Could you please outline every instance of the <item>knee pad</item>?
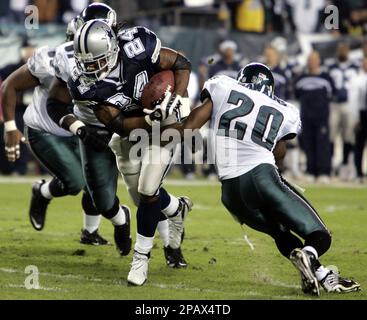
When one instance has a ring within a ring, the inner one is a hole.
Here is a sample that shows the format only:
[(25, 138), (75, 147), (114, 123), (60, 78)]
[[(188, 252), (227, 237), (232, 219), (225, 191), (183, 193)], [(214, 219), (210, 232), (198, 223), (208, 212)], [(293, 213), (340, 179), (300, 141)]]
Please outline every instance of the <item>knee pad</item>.
[(99, 215), (99, 213), (96, 208), (90, 195), (87, 191), (84, 191), (82, 198), (82, 205), (83, 209), (86, 214), (96, 216), (94, 215)]
[(167, 149), (162, 147), (151, 145), (148, 149), (144, 151), (141, 167), (139, 179), (138, 192), (143, 195), (152, 197), (158, 194), (160, 188), (163, 181), (169, 170), (172, 163), (173, 155), (173, 150)]

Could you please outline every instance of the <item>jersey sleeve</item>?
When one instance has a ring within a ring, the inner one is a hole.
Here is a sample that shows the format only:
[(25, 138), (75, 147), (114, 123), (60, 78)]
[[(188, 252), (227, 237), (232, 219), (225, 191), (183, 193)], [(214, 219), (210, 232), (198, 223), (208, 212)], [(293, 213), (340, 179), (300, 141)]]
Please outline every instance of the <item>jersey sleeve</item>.
[(42, 83), (44, 79), (54, 75), (54, 71), (52, 67), (52, 61), (55, 55), (55, 50), (48, 47), (41, 47), (34, 52), (32, 56), (28, 59), (27, 64), (28, 69), (31, 74), (35, 77)]
[(96, 105), (100, 102), (98, 99), (98, 95), (96, 94), (95, 85), (89, 86), (82, 81), (80, 77), (75, 77), (74, 73), (67, 81), (67, 85), (71, 96), (74, 102), (77, 102), (78, 104), (82, 104), (85, 106), (91, 107)]
[(209, 98), (212, 100), (214, 100), (214, 98), (218, 84), (222, 81), (220, 80), (224, 80), (224, 77), (222, 76), (214, 76), (205, 82), (201, 93), (200, 96), (200, 101), (203, 102), (208, 98)]
[(143, 62), (150, 63), (154, 65), (159, 63), (159, 58), (161, 47), (161, 42), (154, 32), (144, 27), (137, 27), (129, 29), (119, 33), (119, 37), (122, 41), (122, 49), (128, 58), (137, 60)]
[(285, 123), (282, 128), (279, 136), (279, 140), (289, 140), (294, 138), (300, 133), (302, 125), (300, 115), (298, 108), (293, 105), (289, 104), (287, 104), (287, 113), (285, 119)]
[(71, 43), (59, 46), (56, 50), (55, 58), (54, 59), (53, 63), (55, 71), (55, 76), (61, 80), (65, 82), (67, 82), (70, 76), (72, 70), (70, 70), (71, 67), (69, 61), (70, 58), (73, 57), (73, 44)]

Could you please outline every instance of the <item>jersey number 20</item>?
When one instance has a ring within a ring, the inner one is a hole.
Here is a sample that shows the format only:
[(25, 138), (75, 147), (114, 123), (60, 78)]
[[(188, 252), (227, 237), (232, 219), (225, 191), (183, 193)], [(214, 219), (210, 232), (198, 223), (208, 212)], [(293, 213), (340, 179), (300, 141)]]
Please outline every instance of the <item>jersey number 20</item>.
[[(234, 136), (231, 132), (230, 127), (232, 121), (240, 117), (246, 116), (251, 113), (254, 107), (254, 103), (248, 96), (243, 93), (233, 90), (230, 94), (228, 101), (229, 104), (236, 105), (241, 104), (237, 107), (226, 112), (221, 116), (218, 129), (218, 135), (222, 136), (233, 137), (240, 140), (243, 140), (247, 129), (247, 123), (236, 121), (234, 128)], [(283, 114), (276, 109), (269, 106), (261, 106), (253, 130), (251, 134), (251, 138), (253, 142), (269, 150), (272, 150), (278, 133), (284, 119)]]

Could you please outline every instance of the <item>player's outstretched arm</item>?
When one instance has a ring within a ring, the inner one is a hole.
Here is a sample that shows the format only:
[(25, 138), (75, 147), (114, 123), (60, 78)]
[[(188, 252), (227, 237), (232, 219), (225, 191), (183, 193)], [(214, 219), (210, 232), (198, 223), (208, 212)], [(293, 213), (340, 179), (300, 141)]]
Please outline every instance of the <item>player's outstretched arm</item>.
[(133, 117), (125, 118), (122, 114), (120, 110), (116, 107), (112, 105), (98, 105), (93, 108), (95, 114), (98, 120), (102, 123), (109, 129), (113, 132), (121, 136), (127, 136), (135, 129), (150, 129), (151, 126), (148, 124), (144, 117)]
[(213, 108), (213, 104), (210, 98), (207, 98), (201, 105), (193, 109), (190, 114), (183, 122), (174, 124), (166, 128), (168, 128), (175, 129), (180, 131), (181, 135), (185, 134), (184, 133), (184, 130), (191, 130), (193, 131), (201, 128), (206, 122), (210, 120)]
[(78, 121), (74, 115), (70, 114), (69, 107), (72, 102), (72, 98), (70, 94), (66, 83), (59, 78), (55, 77), (51, 85), (48, 97), (47, 104), (47, 110), (48, 114), (53, 121), (59, 126), (66, 130), (71, 131), (76, 134), (73, 129), (72, 125)]
[(31, 74), (26, 63), (10, 75), (2, 84), (1, 89), (2, 94), (1, 99), (3, 111), (5, 131), (4, 137), (6, 154), (9, 162), (15, 162), (20, 156), (20, 142), (25, 142), (25, 140), (22, 133), (17, 129), (15, 121), (15, 116), (17, 93), (20, 92), (31, 89), (39, 85), (39, 80)]

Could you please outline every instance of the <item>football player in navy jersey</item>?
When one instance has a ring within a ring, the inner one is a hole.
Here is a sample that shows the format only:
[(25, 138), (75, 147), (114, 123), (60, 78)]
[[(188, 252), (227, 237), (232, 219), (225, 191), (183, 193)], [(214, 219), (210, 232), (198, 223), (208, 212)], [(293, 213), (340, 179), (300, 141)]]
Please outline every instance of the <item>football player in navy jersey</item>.
[[(99, 145), (104, 140), (99, 137), (99, 131), (107, 131), (115, 133), (110, 145), (116, 156), (119, 169), (123, 176), (129, 192), (138, 208), (137, 214), (138, 230), (132, 266), (128, 278), (129, 284), (142, 285), (147, 280), (148, 264), (156, 229), (162, 213), (169, 218), (169, 242), (167, 263), (173, 267), (186, 267), (180, 248), (183, 231), (184, 218), (191, 209), (193, 203), (186, 197), (177, 198), (169, 194), (161, 186), (171, 164), (174, 150), (151, 144), (142, 149), (142, 158), (139, 160), (130, 158), (130, 150), (133, 146), (128, 136), (135, 128), (148, 129), (158, 120), (169, 125), (175, 111), (180, 111), (184, 115), (189, 110), (188, 99), (183, 97), (187, 89), (191, 67), (190, 62), (182, 55), (173, 50), (161, 47), (161, 42), (153, 32), (143, 27), (136, 27), (120, 31), (117, 36), (112, 27), (101, 20), (95, 20), (87, 23), (80, 28), (75, 37), (74, 46), (76, 65), (68, 81), (69, 90), (75, 105), (74, 115), (63, 113), (61, 101), (66, 107), (72, 100), (66, 89), (55, 91), (55, 96), (58, 100), (56, 108), (52, 108), (52, 100), (49, 105), (50, 109), (57, 109), (58, 116), (53, 118), (62, 127), (78, 135), (84, 141)], [(144, 113), (140, 101), (143, 89), (153, 75), (161, 70), (173, 70), (175, 77), (175, 93), (167, 92), (166, 96), (154, 110)]]
[[(118, 170), (116, 168), (116, 160), (114, 155), (106, 145), (111, 135), (104, 128), (103, 124), (99, 123), (93, 115), (93, 111), (87, 108), (83, 108), (83, 104), (79, 101), (74, 107), (75, 114), (86, 126), (77, 131), (83, 156), (82, 165), (88, 188), (93, 198), (94, 203), (102, 213), (104, 217), (110, 220), (114, 226), (115, 232), (114, 236), (116, 245), (121, 255), (127, 255), (131, 247), (131, 240), (128, 220), (129, 216), (128, 208), (120, 205), (119, 200), (116, 196)], [(54, 60), (55, 74), (48, 101), (48, 112), (53, 121), (58, 124), (66, 111), (65, 104), (70, 98), (67, 88), (67, 82), (75, 66), (73, 42), (69, 42), (57, 48)], [(85, 8), (74, 22), (71, 29), (78, 30), (85, 22), (95, 18), (102, 19), (117, 32), (123, 25), (116, 22), (116, 13), (112, 8), (104, 4), (94, 3)], [(179, 249), (171, 249), (169, 240), (170, 234), (169, 224), (166, 216), (162, 213), (157, 228), (164, 243), (164, 251), (167, 263), (170, 267), (185, 267), (186, 263)], [(98, 228), (99, 222), (89, 223), (88, 228), (94, 230)]]

